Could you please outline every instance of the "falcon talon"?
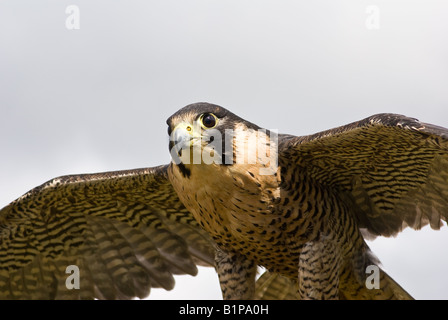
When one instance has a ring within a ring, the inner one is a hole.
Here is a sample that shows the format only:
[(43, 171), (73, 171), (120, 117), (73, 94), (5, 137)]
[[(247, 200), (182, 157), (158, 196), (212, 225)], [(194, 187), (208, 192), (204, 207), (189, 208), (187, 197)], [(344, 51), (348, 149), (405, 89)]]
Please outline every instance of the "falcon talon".
[[(392, 237), (407, 227), (418, 229), (426, 225), (439, 230), (448, 217), (448, 129), (396, 114), (379, 114), (341, 127), (302, 137), (283, 134), (261, 128), (216, 105), (205, 103), (196, 103), (183, 108), (168, 118), (169, 150), (173, 161), (158, 167), (58, 177), (35, 188), (0, 210), (0, 299), (127, 299), (147, 297), (152, 287), (174, 288), (174, 274), (197, 274), (197, 265), (215, 267), (224, 299), (413, 299), (410, 295), (385, 272), (364, 241), (379, 236)], [(188, 304), (183, 311), (211, 315), (212, 309), (188, 309)], [(268, 270), (256, 279), (259, 265)], [(256, 312), (263, 309), (245, 308), (241, 312)]]

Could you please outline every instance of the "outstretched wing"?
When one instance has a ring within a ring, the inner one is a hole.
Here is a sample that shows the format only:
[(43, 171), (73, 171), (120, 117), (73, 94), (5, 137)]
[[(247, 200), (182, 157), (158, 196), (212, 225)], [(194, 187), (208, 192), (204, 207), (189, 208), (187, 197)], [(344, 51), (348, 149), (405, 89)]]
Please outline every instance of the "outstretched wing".
[(198, 225), (190, 213), (181, 203), (167, 178), (167, 165), (153, 168), (91, 174), (66, 176), (56, 178), (32, 190), (0, 211), (0, 299), (47, 299), (102, 298), (106, 299), (144, 297), (148, 295), (151, 287), (162, 287), (168, 290), (174, 287), (173, 274), (197, 274), (196, 264), (213, 265), (214, 251), (212, 240)]
[(338, 193), (341, 199), (351, 206), (361, 228), (365, 228), (367, 236), (374, 237), (378, 235), (389, 236), (395, 235), (407, 226), (418, 229), (428, 224), (435, 229), (439, 229), (448, 216), (448, 129), (420, 122), (416, 119), (394, 114), (378, 114), (358, 122), (305, 137), (282, 135), (279, 140), (279, 163), (286, 167), (294, 166), (294, 170), (301, 170), (316, 182), (326, 186)]

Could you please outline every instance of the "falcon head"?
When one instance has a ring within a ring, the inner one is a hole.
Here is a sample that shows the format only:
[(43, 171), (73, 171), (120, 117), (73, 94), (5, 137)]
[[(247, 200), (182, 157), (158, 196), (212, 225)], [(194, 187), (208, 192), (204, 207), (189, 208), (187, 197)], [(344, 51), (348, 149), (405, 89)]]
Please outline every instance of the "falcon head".
[(217, 105), (206, 103), (195, 103), (182, 108), (167, 119), (168, 128), (168, 132), (170, 139), (169, 147), (173, 162), (180, 167), (184, 174), (189, 174), (187, 169), (193, 165), (229, 165), (238, 164), (238, 159), (244, 157), (246, 163), (251, 156), (256, 161), (257, 155), (255, 146), (261, 141), (259, 134), (260, 131), (264, 132), (264, 140), (266, 145), (266, 137), (269, 138), (266, 134), (266, 130), (237, 116), (226, 109)]

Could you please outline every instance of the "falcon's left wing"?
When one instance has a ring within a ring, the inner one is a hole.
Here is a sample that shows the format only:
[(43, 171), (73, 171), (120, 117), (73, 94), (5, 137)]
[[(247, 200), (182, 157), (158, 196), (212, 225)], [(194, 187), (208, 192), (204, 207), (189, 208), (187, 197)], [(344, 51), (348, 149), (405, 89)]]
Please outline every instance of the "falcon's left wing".
[(418, 229), (428, 224), (434, 229), (439, 229), (444, 221), (448, 220), (448, 129), (420, 122), (416, 119), (394, 114), (379, 114), (351, 124), (305, 137), (281, 135), (279, 141), (279, 162), (283, 170), (296, 170), (305, 174), (316, 183), (337, 193), (340, 199), (350, 206), (361, 228), (365, 228), (367, 236), (393, 236), (407, 226)]
[[(173, 274), (197, 274), (196, 264), (212, 266), (214, 262), (213, 241), (198, 225), (190, 213), (181, 203), (167, 178), (167, 165), (153, 168), (60, 177), (52, 180), (32, 190), (0, 211), (0, 299), (45, 299), (104, 298), (108, 299), (142, 297), (148, 296), (151, 287), (162, 287), (169, 290), (174, 286)], [(79, 290), (73, 277), (79, 276)]]

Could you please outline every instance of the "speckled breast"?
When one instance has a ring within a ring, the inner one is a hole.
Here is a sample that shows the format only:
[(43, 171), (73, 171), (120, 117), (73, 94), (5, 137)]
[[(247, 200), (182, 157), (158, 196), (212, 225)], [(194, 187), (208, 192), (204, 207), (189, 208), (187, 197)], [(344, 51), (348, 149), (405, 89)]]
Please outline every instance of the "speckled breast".
[(177, 166), (172, 165), (169, 171), (170, 179), (182, 202), (189, 209), (200, 224), (214, 239), (222, 249), (241, 253), (272, 271), (279, 272), (294, 278), (297, 274), (297, 255), (291, 252), (291, 245), (294, 241), (293, 227), (289, 221), (291, 214), (284, 210), (281, 198), (281, 193), (279, 172), (269, 175), (260, 175), (255, 171), (259, 169), (253, 165), (238, 165), (230, 166), (208, 165), (193, 165), (189, 167), (190, 173), (189, 177), (184, 176)]

